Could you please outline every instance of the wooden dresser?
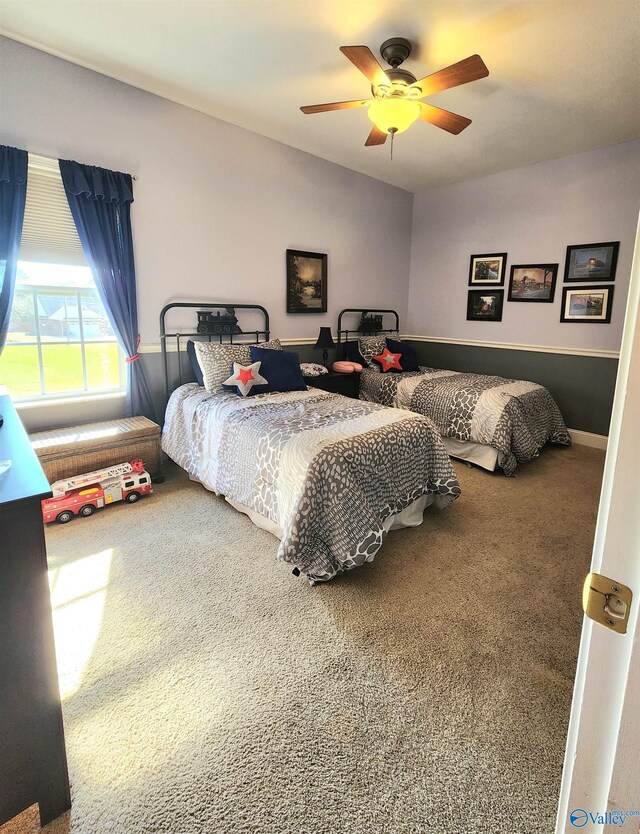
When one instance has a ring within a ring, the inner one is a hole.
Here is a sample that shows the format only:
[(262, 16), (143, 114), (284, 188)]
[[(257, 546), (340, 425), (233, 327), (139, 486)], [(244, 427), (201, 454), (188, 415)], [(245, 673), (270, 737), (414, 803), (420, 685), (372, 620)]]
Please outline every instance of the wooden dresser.
[(0, 826), (33, 804), (38, 802), (43, 826), (71, 807), (70, 794), (56, 664), (44, 534), (40, 502), (51, 495), (49, 485), (9, 397), (0, 395), (0, 414), (5, 419), (0, 431), (0, 460), (12, 459), (12, 467), (0, 477)]

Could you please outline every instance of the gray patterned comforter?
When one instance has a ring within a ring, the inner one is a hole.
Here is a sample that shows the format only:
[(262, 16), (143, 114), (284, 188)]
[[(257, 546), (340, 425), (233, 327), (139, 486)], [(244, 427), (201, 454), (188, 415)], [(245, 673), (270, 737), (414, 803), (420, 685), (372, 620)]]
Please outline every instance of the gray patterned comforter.
[(409, 412), (386, 408), (313, 389), (240, 398), (232, 393), (212, 394), (191, 382), (174, 390), (167, 407), (162, 442), (163, 450), (193, 477), (217, 493), (269, 520), (281, 535), (278, 558), (298, 568), (311, 582), (329, 580), (338, 573), (372, 560), (386, 537), (385, 522), (426, 494), (428, 502), (444, 507), (459, 496), (460, 488), (440, 436), (431, 421)]
[(507, 475), (512, 475), (518, 464), (534, 458), (546, 441), (569, 446), (571, 441), (559, 409), (546, 388), (533, 382), (512, 380), (499, 377), (421, 367), (419, 371), (394, 374), (363, 370), (361, 378), (360, 397), (365, 400), (412, 411), (430, 418), (443, 436), (493, 446), (498, 452), (498, 464)]

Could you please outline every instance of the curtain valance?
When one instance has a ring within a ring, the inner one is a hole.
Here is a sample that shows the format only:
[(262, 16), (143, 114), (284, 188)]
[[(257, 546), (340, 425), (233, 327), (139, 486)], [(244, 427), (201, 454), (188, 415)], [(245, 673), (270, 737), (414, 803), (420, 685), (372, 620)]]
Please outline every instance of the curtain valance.
[(27, 181), (28, 153), (26, 151), (8, 146), (0, 145), (0, 182), (12, 185), (24, 185)]
[(87, 165), (67, 160), (60, 160), (60, 167), (66, 191), (75, 196), (83, 195), (87, 198), (120, 205), (133, 202), (132, 177), (128, 174), (112, 171), (100, 167)]

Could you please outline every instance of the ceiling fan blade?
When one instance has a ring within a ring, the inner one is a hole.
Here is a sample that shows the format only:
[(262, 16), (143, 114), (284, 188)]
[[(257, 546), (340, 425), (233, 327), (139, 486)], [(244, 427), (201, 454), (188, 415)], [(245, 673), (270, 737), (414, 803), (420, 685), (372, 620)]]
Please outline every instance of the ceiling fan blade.
[(374, 125), (371, 130), (370, 134), (369, 134), (365, 143), (365, 146), (381, 145), (385, 143), (387, 138), (388, 134), (380, 130)]
[(422, 90), (422, 97), (426, 96), (488, 76), (489, 72), (481, 57), (476, 54), (417, 81), (415, 86), (419, 86)]
[(346, 101), (313, 105), (307, 106), (303, 106), (300, 108), (303, 113), (310, 114), (338, 110), (364, 107), (370, 104), (370, 100), (356, 100), (352, 101)]
[(377, 86), (382, 84), (389, 85), (389, 79), (381, 66), (369, 48), (363, 45), (356, 45), (354, 46), (341, 46), (340, 51), (366, 76), (373, 86)]
[(467, 118), (429, 104), (422, 102), (420, 104), (421, 111), (420, 118), (455, 135), (459, 134), (463, 130), (471, 124), (471, 120)]

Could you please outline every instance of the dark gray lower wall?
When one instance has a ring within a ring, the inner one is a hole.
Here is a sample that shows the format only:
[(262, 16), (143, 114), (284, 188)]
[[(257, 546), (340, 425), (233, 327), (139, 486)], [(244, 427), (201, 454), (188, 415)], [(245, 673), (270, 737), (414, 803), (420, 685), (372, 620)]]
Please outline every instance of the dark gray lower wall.
[[(503, 376), (509, 378), (527, 379), (544, 385), (554, 397), (569, 427), (602, 435), (608, 434), (618, 364), (616, 359), (609, 359), (528, 351), (479, 347), (446, 343), (414, 342), (420, 363), (433, 367)], [(121, 416), (123, 412), (123, 399), (92, 401), (86, 403), (72, 403), (31, 410), (21, 410), (20, 415), (29, 431), (108, 419)], [(164, 382), (161, 353), (142, 353), (140, 358), (149, 382), (154, 403), (156, 422), (162, 424), (165, 410)], [(285, 349), (297, 352), (301, 361), (321, 361), (321, 353), (308, 344), (285, 345)], [(177, 353), (169, 353), (170, 391), (178, 385)], [(183, 382), (193, 381), (186, 354), (182, 354)], [(329, 361), (333, 362), (336, 353), (330, 352)]]
[(420, 363), (432, 367), (529, 380), (544, 385), (556, 400), (568, 427), (603, 435), (608, 435), (616, 379), (618, 362), (614, 359), (496, 348), (489, 348), (457, 344), (413, 341)]

